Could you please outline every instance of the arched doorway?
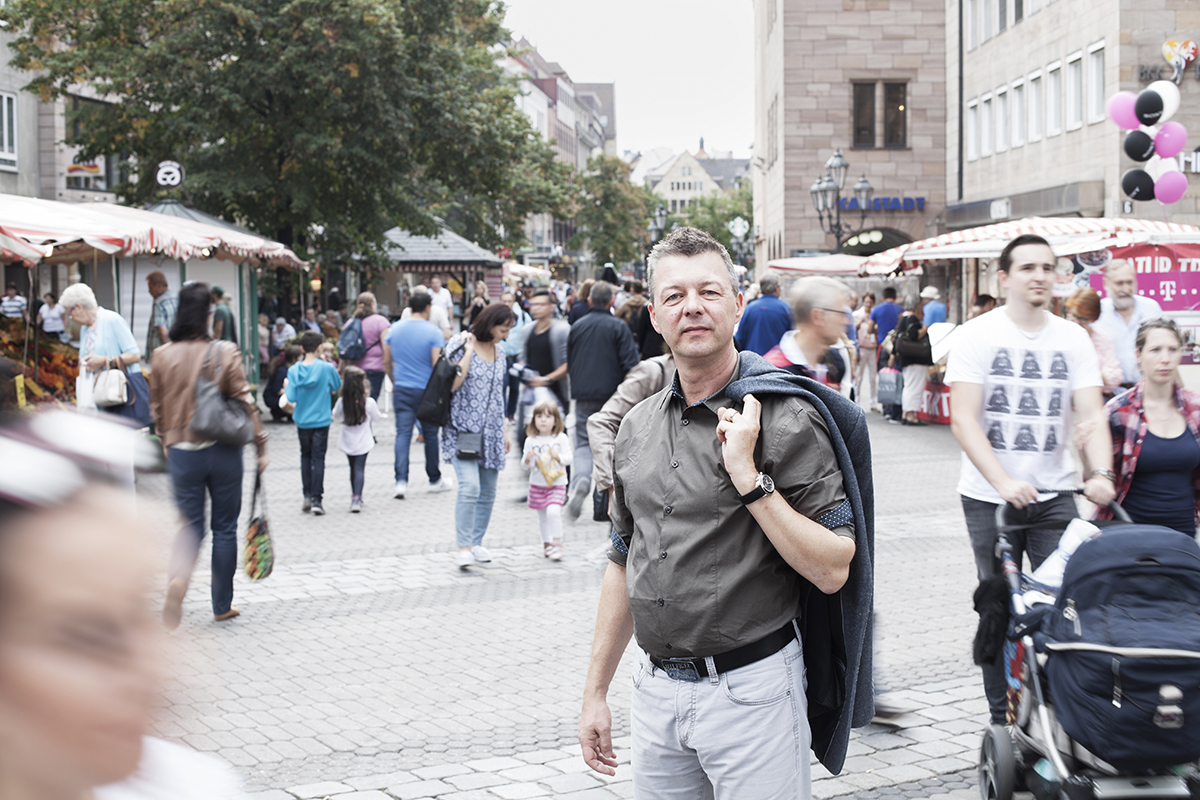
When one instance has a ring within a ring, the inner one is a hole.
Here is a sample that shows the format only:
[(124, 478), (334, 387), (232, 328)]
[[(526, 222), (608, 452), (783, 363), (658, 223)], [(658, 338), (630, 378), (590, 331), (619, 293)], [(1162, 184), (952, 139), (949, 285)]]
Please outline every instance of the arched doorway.
[(861, 256), (868, 256), (888, 250), (894, 247), (914, 241), (911, 236), (899, 230), (883, 227), (868, 229), (849, 239), (842, 245), (841, 252)]

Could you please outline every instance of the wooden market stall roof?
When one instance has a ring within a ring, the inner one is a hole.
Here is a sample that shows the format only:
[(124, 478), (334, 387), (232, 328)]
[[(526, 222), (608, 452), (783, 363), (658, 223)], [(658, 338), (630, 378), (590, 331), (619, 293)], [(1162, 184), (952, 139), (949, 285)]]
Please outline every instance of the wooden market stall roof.
[(435, 237), (418, 236), (394, 227), (386, 232), (388, 256), (394, 266), (402, 271), (417, 271), (459, 268), (502, 268), (503, 260), (487, 250), (445, 228)]

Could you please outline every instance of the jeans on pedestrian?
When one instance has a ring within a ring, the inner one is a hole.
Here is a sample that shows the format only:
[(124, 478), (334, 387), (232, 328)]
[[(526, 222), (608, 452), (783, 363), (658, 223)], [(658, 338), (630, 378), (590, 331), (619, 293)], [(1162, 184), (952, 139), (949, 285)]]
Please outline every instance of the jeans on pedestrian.
[(233, 597), (233, 578), (238, 558), (237, 523), (242, 501), (243, 462), (241, 448), (216, 444), (200, 450), (188, 450), (175, 447), (169, 448), (168, 465), (176, 505), (184, 523), (175, 540), (169, 571), (169, 579), (181, 579), (186, 583), (190, 581), (205, 533), (205, 516), (206, 494), (211, 501), (211, 528), (213, 535), (211, 568), (212, 578), (211, 597), (214, 616), (229, 612)]
[(365, 474), (365, 467), (368, 453), (357, 455), (347, 455), (349, 465), (352, 494), (352, 499), (361, 499), (363, 493), (363, 489)]
[(796, 639), (774, 654), (746, 666), (695, 683), (675, 680), (653, 665), (646, 654), (640, 651), (634, 665), (630, 715), (633, 752), (637, 755), (632, 762), (633, 795), (641, 800), (780, 800), (810, 797), (810, 759), (811, 733), (807, 719), (806, 680), (801, 643)]
[[(1045, 525), (1031, 529), (1007, 532), (1006, 536), (1013, 549), (1013, 555), (1020, 569), (1024, 555), (1028, 554), (1030, 571), (1035, 570), (1056, 548), (1062, 533), (1069, 521), (1079, 516), (1073, 496), (1057, 496), (1049, 500), (1032, 504), (1021, 510), (1009, 507), (1006, 513), (1006, 522), (1010, 525)], [(995, 513), (998, 505), (963, 496), (961, 500), (977, 569), (979, 581), (1002, 574), (1001, 563), (995, 552), (998, 533), (996, 527)], [(996, 662), (981, 667), (992, 723), (1005, 724), (1007, 688), (1003, 652)]]
[(480, 460), (459, 458), (455, 455), (452, 460), (458, 483), (455, 511), (456, 543), (459, 548), (472, 547), (481, 544), (489, 523), (495, 500), (499, 470), (483, 467)]
[(514, 376), (511, 372), (512, 368), (516, 362), (517, 356), (506, 356), (506, 364), (507, 370), (505, 382), (506, 393), (505, 414), (506, 418), (511, 418), (515, 417), (518, 402), (522, 389), (521, 381), (518, 376)]
[(587, 428), (587, 421), (590, 416), (600, 410), (604, 404), (605, 400), (594, 400), (583, 399), (575, 401), (575, 430), (573, 476), (571, 483), (571, 488), (581, 485), (586, 486), (592, 477), (593, 467), (593, 459), (589, 443)]
[(323, 496), (323, 483), (329, 430), (329, 426), (313, 428), (301, 428), (297, 430), (301, 451), (301, 474), (303, 497), (311, 498), (314, 503), (320, 503)]
[(370, 388), (370, 396), (378, 401), (379, 397), (381, 393), (386, 373), (382, 370), (365, 370), (368, 380)]
[(418, 422), (416, 415), (424, 390), (395, 386), (393, 390), (393, 406), (395, 413), (396, 435), (394, 445), (394, 480), (407, 482), (409, 477), (410, 453), (412, 445), (412, 432), (414, 425), (419, 424), (424, 443), (425, 469), (430, 482), (434, 484), (441, 480), (439, 461), (439, 427)]

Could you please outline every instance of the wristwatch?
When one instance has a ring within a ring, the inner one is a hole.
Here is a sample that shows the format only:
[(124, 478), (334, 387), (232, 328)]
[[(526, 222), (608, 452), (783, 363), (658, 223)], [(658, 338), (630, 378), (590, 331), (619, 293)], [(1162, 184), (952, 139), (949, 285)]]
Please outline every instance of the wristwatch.
[(775, 486), (772, 478), (765, 473), (759, 472), (756, 477), (755, 486), (751, 491), (743, 495), (739, 495), (740, 502), (744, 505), (748, 505), (775, 491)]

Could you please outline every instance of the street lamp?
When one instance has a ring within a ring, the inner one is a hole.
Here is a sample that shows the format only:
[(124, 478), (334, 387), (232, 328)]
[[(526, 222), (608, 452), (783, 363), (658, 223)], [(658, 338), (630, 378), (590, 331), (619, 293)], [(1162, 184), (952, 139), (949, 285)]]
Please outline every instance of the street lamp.
[(865, 219), (873, 194), (873, 188), (863, 173), (852, 189), (860, 214), (858, 229), (851, 229), (850, 224), (843, 224), (841, 218), (841, 195), (850, 165), (838, 148), (835, 153), (825, 164), (826, 174), (815, 181), (810, 188), (813, 205), (817, 213), (823, 231), (836, 237), (836, 245), (832, 252), (840, 252), (842, 242), (862, 231), (865, 226)]

